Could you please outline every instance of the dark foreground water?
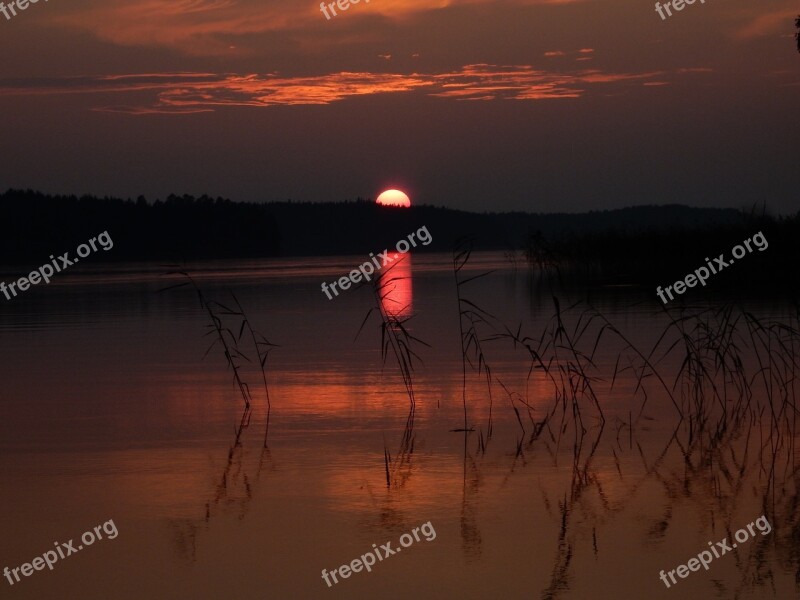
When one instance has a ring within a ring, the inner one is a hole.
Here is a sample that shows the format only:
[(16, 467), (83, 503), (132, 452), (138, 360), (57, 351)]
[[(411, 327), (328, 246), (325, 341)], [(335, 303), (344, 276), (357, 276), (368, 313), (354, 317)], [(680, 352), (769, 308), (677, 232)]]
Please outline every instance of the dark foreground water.
[[(552, 318), (556, 308), (545, 283), (493, 254), (476, 254), (461, 279), (495, 267), (499, 271), (461, 287), (466, 299), (492, 312), (499, 321), (477, 325), (492, 381), (490, 403), (485, 374), (466, 368), (468, 433), (450, 431), (464, 427), (458, 305), (449, 255), (416, 255), (391, 297), (414, 316), (405, 326), (430, 346), (413, 345), (420, 358), (411, 377), (417, 406), (410, 424), (408, 397), (393, 354), (382, 361), (378, 310), (355, 338), (375, 299), (369, 288), (351, 289), (329, 301), (319, 288), (362, 263), (363, 257), (192, 265), (196, 280), (207, 296), (231, 307), (233, 290), (255, 328), (277, 345), (266, 364), (272, 407), (268, 445), (264, 449), (265, 395), (256, 363), (238, 362), (253, 395), (253, 413), (235, 445), (243, 404), (219, 346), (202, 358), (211, 340), (208, 317), (189, 288), (156, 293), (180, 278), (164, 278), (158, 264), (72, 271), (0, 305), (2, 388), (0, 395), (0, 567), (17, 568), (72, 538), (77, 552), (12, 584), (0, 578), (1, 597), (26, 599), (501, 598), (794, 598), (800, 554), (793, 393), (794, 347), (770, 341), (773, 363), (752, 351), (761, 336), (757, 325), (692, 330), (689, 338), (734, 364), (734, 349), (746, 360), (741, 370), (719, 370), (715, 388), (700, 375), (715, 368), (713, 356), (684, 364), (686, 341), (668, 352), (676, 330), (650, 355), (668, 322), (647, 291), (625, 288), (590, 290), (592, 305), (618, 333), (601, 320), (584, 305), (569, 309), (584, 293), (559, 295), (563, 329)], [(328, 588), (322, 576), (388, 542), (397, 550), (401, 536), (428, 522), (417, 542)], [(675, 569), (725, 537), (732, 547), (742, 526), (748, 539), (666, 587), (658, 573)], [(83, 546), (81, 534), (111, 520), (119, 535)], [(790, 315), (789, 306), (746, 306), (757, 319)], [(538, 352), (540, 369), (524, 345), (492, 337), (510, 331)], [(771, 528), (745, 527), (763, 515)], [(235, 338), (239, 333), (236, 316), (226, 316)], [(658, 375), (642, 365), (658, 361)]]

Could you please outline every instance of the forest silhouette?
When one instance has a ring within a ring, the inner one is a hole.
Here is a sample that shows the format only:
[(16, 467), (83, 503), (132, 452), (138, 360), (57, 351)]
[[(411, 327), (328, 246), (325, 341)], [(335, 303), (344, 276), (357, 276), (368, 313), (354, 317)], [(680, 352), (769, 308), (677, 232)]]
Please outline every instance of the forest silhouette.
[(679, 205), (641, 206), (576, 214), (498, 213), (475, 213), (426, 205), (402, 209), (378, 206), (370, 200), (318, 203), (275, 202), (269, 203), (241, 203), (219, 198), (169, 195), (165, 200), (127, 199), (49, 195), (29, 190), (10, 190), (0, 195), (0, 213), (5, 230), (0, 240), (0, 266), (39, 265), (51, 254), (72, 250), (79, 244), (107, 229), (115, 243), (113, 251), (93, 256), (93, 261), (186, 261), (216, 259), (343, 255), (363, 255), (392, 247), (410, 231), (424, 225), (432, 232), (433, 243), (414, 252), (450, 251), (462, 236), (472, 236), (475, 250), (503, 250), (512, 261), (526, 256), (528, 264), (552, 270), (579, 272), (581, 280), (592, 279), (607, 283), (668, 283), (704, 262), (703, 257), (729, 253), (732, 246), (762, 230), (769, 243), (769, 250), (756, 253), (729, 271), (732, 284), (746, 276), (750, 283), (768, 284), (778, 277), (784, 284), (797, 278), (799, 216), (773, 217), (761, 212), (716, 208), (695, 208)]

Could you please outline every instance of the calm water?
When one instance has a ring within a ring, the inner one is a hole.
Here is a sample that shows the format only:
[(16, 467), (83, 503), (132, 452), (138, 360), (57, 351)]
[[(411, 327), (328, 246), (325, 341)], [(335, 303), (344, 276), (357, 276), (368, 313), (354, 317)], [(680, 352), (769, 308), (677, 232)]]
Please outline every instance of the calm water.
[[(763, 408), (782, 400), (777, 387), (769, 395), (753, 376), (750, 411), (705, 429), (695, 420), (683, 419), (654, 374), (641, 379), (636, 357), (608, 330), (591, 357), (599, 321), (579, 341), (605, 423), (566, 355), (586, 322), (578, 308), (563, 313), (565, 328), (549, 376), (539, 369), (529, 373), (529, 354), (507, 340), (483, 340), (492, 374), (492, 434), (487, 443), (489, 402), (485, 379), (467, 370), (469, 435), (451, 430), (464, 427), (458, 309), (449, 255), (419, 255), (406, 267), (411, 277), (392, 294), (413, 315), (408, 329), (432, 347), (420, 345), (412, 383), (417, 397), (412, 430), (408, 429), (409, 401), (394, 357), (382, 361), (378, 311), (355, 337), (375, 300), (369, 288), (349, 289), (330, 301), (319, 289), (364, 261), (364, 257), (199, 264), (190, 267), (207, 296), (228, 305), (233, 290), (256, 328), (279, 346), (270, 356), (267, 369), (272, 405), (268, 449), (263, 449), (265, 404), (259, 369), (243, 361), (242, 373), (254, 393), (253, 413), (239, 445), (232, 449), (243, 406), (219, 346), (209, 353), (208, 318), (189, 288), (156, 292), (172, 282), (157, 264), (75, 270), (1, 305), (3, 389), (0, 399), (1, 567), (17, 568), (61, 543), (112, 519), (120, 532), (11, 585), (0, 579), (1, 597), (114, 599), (413, 598), (795, 598), (800, 552), (792, 410)], [(554, 305), (545, 284), (493, 254), (475, 254), (462, 278), (493, 268), (496, 273), (463, 286), (468, 299), (490, 311), (512, 330), (537, 339), (553, 322)], [(667, 323), (645, 289), (591, 290), (595, 306), (631, 343), (649, 352)], [(667, 589), (658, 572), (675, 568), (765, 513), (773, 527)], [(329, 588), (320, 575), (352, 560), (430, 521), (436, 534)], [(581, 394), (578, 404), (556, 402), (554, 381), (566, 381)], [(671, 387), (682, 357), (673, 353), (659, 363)], [(713, 399), (706, 404), (735, 412), (736, 398)], [(786, 307), (749, 307), (759, 316), (784, 314)], [(582, 295), (575, 292), (559, 296), (564, 310)]]

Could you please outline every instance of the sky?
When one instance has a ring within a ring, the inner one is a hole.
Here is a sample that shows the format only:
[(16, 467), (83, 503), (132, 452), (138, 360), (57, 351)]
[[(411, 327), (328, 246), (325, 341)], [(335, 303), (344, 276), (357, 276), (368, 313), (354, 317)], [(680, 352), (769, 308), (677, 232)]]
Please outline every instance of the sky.
[(800, 210), (797, 180), (800, 169), (800, 59), (794, 38), (797, 0), (698, 0), (662, 20), (649, 0), (364, 0), (327, 18), (313, 0), (41, 0), (0, 21), (0, 188), (33, 188), (44, 192), (162, 198), (171, 193), (219, 196), (245, 201), (331, 201), (375, 197), (386, 188), (401, 188), (415, 202), (476, 211), (572, 212), (665, 203), (742, 208), (764, 203), (773, 214)]

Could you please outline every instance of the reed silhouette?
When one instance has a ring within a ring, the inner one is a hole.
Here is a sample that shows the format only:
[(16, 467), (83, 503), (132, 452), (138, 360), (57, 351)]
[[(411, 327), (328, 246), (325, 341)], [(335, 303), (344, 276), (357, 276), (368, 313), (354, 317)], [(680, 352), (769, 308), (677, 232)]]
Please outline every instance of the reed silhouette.
[[(190, 286), (196, 294), (202, 308), (209, 318), (208, 331), (206, 335), (211, 335), (214, 339), (203, 356), (204, 359), (217, 345), (221, 347), (228, 367), (233, 375), (233, 381), (244, 403), (244, 410), (236, 431), (235, 445), (238, 445), (242, 433), (248, 424), (251, 416), (252, 395), (250, 386), (243, 378), (241, 373), (242, 361), (253, 362), (242, 349), (241, 342), (245, 329), (248, 332), (258, 364), (266, 400), (266, 415), (265, 432), (263, 446), (267, 446), (271, 408), (271, 402), (266, 371), (266, 365), (270, 352), (279, 345), (270, 342), (265, 336), (254, 330), (235, 293), (228, 291), (237, 309), (233, 309), (217, 301), (209, 300), (196, 281), (187, 271), (173, 270), (164, 274), (169, 277), (179, 276), (187, 280), (162, 288), (159, 292)], [(224, 317), (234, 317), (237, 321), (238, 334), (234, 334), (233, 330), (223, 321)]]
[[(568, 452), (572, 459), (571, 480), (553, 516), (560, 525), (550, 582), (541, 592), (542, 599), (555, 599), (569, 592), (576, 547), (587, 544), (598, 554), (598, 526), (616, 512), (606, 502), (600, 512), (585, 499), (592, 494), (601, 499), (606, 497), (593, 463), (602, 442), (608, 443), (621, 478), (622, 433), (627, 429), (627, 452), (638, 452), (645, 466), (644, 474), (628, 487), (632, 496), (648, 481), (656, 478), (667, 490), (667, 499), (686, 497), (687, 490), (696, 489), (699, 502), (707, 491), (717, 502), (714, 512), (730, 538), (733, 514), (730, 499), (739, 497), (744, 489), (761, 489), (762, 509), (774, 525), (774, 541), (758, 539), (736, 551), (741, 580), (734, 588), (718, 583), (720, 597), (737, 597), (745, 590), (771, 585), (773, 574), (767, 554), (778, 552), (777, 561), (793, 565), (800, 580), (800, 522), (796, 509), (800, 500), (800, 471), (795, 464), (797, 428), (796, 382), (800, 363), (800, 305), (795, 301), (791, 310), (773, 317), (759, 317), (739, 303), (728, 302), (716, 307), (696, 306), (659, 307), (652, 317), (665, 320), (664, 329), (648, 350), (636, 347), (617, 325), (590, 304), (577, 303), (565, 309), (554, 294), (554, 314), (539, 334), (525, 334), (521, 325), (512, 328), (462, 296), (459, 276), (470, 254), (462, 249), (455, 252), (456, 293), (459, 309), (462, 350), (462, 404), (466, 406), (466, 365), (486, 375), (489, 387), (496, 381), (506, 394), (524, 437), (526, 431), (518, 406), (527, 408), (533, 430), (524, 448), (518, 439), (511, 467), (535, 446), (543, 446), (554, 460)], [(526, 388), (515, 391), (492, 375), (488, 365), (493, 341), (509, 341), (528, 358)], [(652, 397), (670, 401), (675, 409), (675, 431), (655, 458), (648, 458), (638, 439), (653, 419), (644, 413)], [(630, 371), (628, 394), (639, 402), (638, 411), (630, 410), (625, 421), (615, 417), (611, 432), (605, 428), (607, 420), (600, 400), (621, 386), (620, 375)], [(563, 263), (554, 259), (552, 250), (540, 244), (528, 258), (544, 273), (551, 271), (553, 286), (558, 281)], [(543, 399), (529, 397), (532, 376), (551, 383), (552, 404), (537, 421), (533, 404)], [(678, 507), (668, 504), (661, 519), (651, 525), (645, 537), (659, 544), (669, 530)], [(479, 527), (462, 509), (462, 536), (467, 559), (477, 544)], [(479, 466), (464, 444), (464, 503), (470, 486), (467, 480), (477, 481)], [(478, 441), (478, 457), (487, 453), (482, 431)], [(676, 463), (688, 466), (681, 478), (671, 466)], [(586, 420), (586, 407), (592, 407), (594, 419)], [(605, 373), (601, 365), (614, 365)]]
[(479, 374), (483, 373), (487, 382), (489, 405), (489, 414), (487, 428), (487, 439), (491, 437), (492, 417), (492, 380), (491, 369), (486, 360), (478, 330), (479, 324), (487, 324), (489, 319), (493, 319), (492, 315), (464, 296), (463, 287), (471, 282), (491, 274), (494, 271), (488, 271), (466, 278), (462, 278), (462, 271), (467, 264), (473, 251), (474, 238), (467, 237), (457, 240), (453, 253), (453, 268), (455, 283), (455, 290), (459, 315), (459, 326), (462, 369), (462, 397), (464, 421), (463, 428), (450, 430), (467, 432), (475, 430), (468, 425), (466, 396), (467, 392), (467, 364)]
[[(209, 318), (207, 335), (214, 338), (203, 357), (207, 357), (216, 346), (222, 348), (227, 368), (232, 371), (234, 384), (244, 403), (241, 415), (238, 420), (222, 473), (211, 497), (204, 505), (204, 516), (193, 519), (176, 520), (171, 523), (177, 548), (183, 556), (195, 560), (199, 533), (207, 529), (212, 518), (219, 510), (237, 508), (239, 519), (243, 519), (253, 495), (253, 480), (256, 484), (260, 478), (265, 457), (271, 465), (272, 460), (267, 444), (271, 405), (266, 365), (269, 354), (277, 346), (255, 330), (235, 294), (230, 292), (234, 308), (208, 298), (191, 274), (182, 270), (174, 270), (164, 273), (166, 277), (179, 277), (186, 280), (161, 288), (161, 292), (189, 286), (194, 291), (203, 310)], [(260, 457), (254, 478), (249, 476), (244, 466), (243, 435), (251, 422), (253, 398), (250, 387), (242, 375), (242, 360), (252, 363), (241, 347), (242, 339), (246, 331), (257, 358), (266, 400), (266, 421), (264, 438)], [(237, 324), (238, 334), (225, 322), (232, 317)]]

